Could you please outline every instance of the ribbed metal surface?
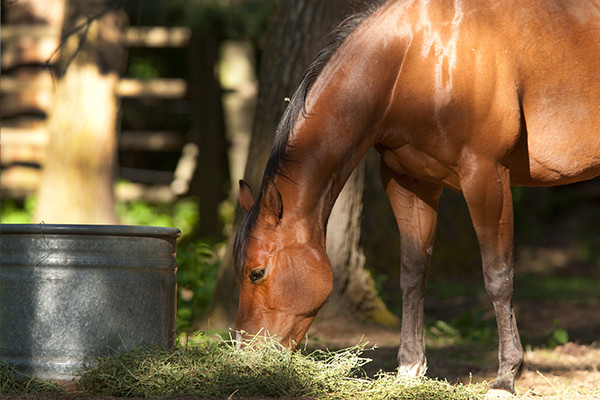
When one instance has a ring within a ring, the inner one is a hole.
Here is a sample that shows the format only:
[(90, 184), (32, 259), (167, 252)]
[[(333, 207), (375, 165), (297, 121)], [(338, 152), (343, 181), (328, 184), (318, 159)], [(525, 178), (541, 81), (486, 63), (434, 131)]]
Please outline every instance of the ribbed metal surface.
[(4, 225), (0, 226), (0, 357), (27, 374), (47, 379), (66, 380), (75, 378), (84, 365), (96, 356), (113, 354), (145, 344), (173, 345), (175, 336), (176, 292), (176, 241), (180, 234), (179, 229), (135, 226), (54, 225), (45, 224), (29, 225)]

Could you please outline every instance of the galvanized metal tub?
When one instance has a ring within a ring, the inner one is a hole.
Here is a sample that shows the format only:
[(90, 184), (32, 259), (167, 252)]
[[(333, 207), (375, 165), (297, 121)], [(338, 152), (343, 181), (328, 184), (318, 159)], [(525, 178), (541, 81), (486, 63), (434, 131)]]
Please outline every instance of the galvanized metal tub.
[(52, 380), (75, 380), (85, 365), (98, 356), (111, 355), (146, 344), (173, 346), (175, 338), (176, 299), (176, 241), (180, 234), (179, 229), (140, 226), (78, 225), (22, 224), (16, 225), (0, 224), (0, 359), (13, 365), (24, 374)]

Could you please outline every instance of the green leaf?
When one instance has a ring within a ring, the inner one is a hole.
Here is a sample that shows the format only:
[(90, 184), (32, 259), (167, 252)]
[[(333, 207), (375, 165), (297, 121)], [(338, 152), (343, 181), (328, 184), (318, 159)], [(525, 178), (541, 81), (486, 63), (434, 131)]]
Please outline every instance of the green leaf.
[(569, 340), (569, 336), (567, 331), (564, 329), (559, 328), (555, 329), (552, 336), (558, 345), (562, 345), (566, 344)]

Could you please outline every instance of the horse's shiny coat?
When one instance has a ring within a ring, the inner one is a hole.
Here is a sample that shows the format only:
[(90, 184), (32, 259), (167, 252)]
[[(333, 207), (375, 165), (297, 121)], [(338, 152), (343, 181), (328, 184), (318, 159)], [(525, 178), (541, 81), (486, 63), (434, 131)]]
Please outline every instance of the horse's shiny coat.
[(464, 193), (480, 245), (485, 283), (496, 313), (499, 336), (499, 372), (493, 387), (514, 391), (514, 379), (521, 367), (523, 356), (511, 302), (513, 286), (513, 217), (510, 185), (552, 186), (588, 179), (600, 175), (600, 3), (593, 0), (401, 0), (384, 2), (380, 7), (353, 19), (339, 34), (335, 46), (320, 55), (294, 97), (280, 127), (257, 202), (246, 184), (242, 184), (241, 204), (248, 212), (236, 239), (236, 261), (242, 285), (236, 327), (253, 335), (263, 329), (293, 346), (301, 340), (332, 289), (332, 274), (325, 250), (325, 227), (333, 204), (351, 172), (369, 148), (374, 147), (380, 152), (382, 179), (401, 233), (401, 286), (403, 297), (402, 333), (398, 358), (400, 372), (416, 375), (426, 372), (423, 336), (423, 300), (437, 217), (438, 199), (444, 186)]

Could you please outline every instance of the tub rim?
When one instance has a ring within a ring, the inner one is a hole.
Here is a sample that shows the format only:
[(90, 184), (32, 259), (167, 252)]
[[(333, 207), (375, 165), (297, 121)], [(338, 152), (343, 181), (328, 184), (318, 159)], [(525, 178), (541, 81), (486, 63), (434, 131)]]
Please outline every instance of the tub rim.
[(177, 228), (151, 226), (133, 225), (116, 225), (94, 224), (52, 224), (39, 223), (35, 224), (0, 224), (0, 235), (10, 234), (13, 235), (54, 235), (58, 234), (67, 235), (85, 235), (108, 236), (131, 236), (144, 237), (173, 238), (178, 239), (181, 235), (181, 231)]

